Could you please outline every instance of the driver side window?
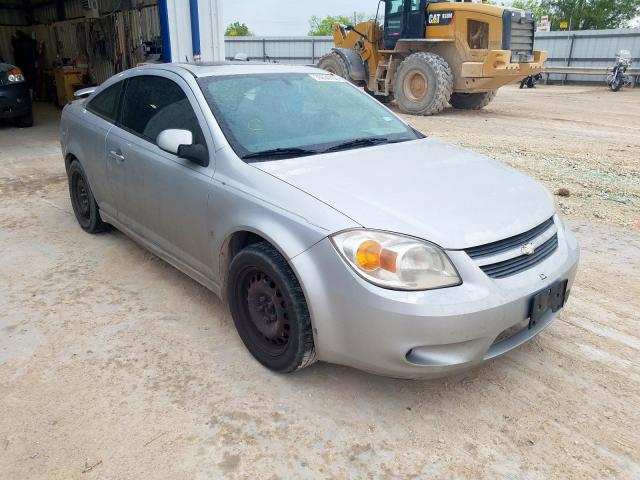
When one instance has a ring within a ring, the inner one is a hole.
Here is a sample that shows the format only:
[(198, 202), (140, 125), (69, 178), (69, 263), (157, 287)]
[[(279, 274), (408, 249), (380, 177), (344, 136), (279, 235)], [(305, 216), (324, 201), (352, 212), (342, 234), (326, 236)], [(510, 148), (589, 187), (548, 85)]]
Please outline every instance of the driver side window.
[(392, 0), (390, 3), (388, 14), (393, 15), (391, 14), (401, 13), (403, 9), (404, 0)]
[(121, 121), (121, 126), (135, 134), (155, 144), (159, 133), (167, 129), (180, 129), (192, 131), (195, 143), (205, 143), (197, 118), (189, 101), (181, 87), (173, 81), (163, 77), (146, 75), (129, 78), (126, 88), (123, 103)]

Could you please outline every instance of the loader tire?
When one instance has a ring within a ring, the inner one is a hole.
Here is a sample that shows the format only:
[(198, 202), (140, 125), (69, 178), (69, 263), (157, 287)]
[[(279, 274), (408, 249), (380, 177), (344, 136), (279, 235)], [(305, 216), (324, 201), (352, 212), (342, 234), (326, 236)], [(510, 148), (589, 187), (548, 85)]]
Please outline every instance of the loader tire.
[(418, 115), (431, 115), (439, 113), (446, 108), (451, 97), (453, 86), (453, 76), (450, 66), (443, 58), (435, 54), (427, 52), (416, 52), (405, 58), (400, 65), (397, 71), (394, 86), (394, 93), (398, 106), (403, 113)]
[(495, 97), (497, 93), (496, 89), (491, 91), (479, 93), (454, 93), (451, 95), (450, 102), (453, 107), (457, 109), (474, 110), (480, 110), (489, 104)]
[(320, 58), (318, 62), (318, 67), (343, 78), (349, 80), (349, 74), (347, 65), (343, 58), (336, 52), (333, 51)]

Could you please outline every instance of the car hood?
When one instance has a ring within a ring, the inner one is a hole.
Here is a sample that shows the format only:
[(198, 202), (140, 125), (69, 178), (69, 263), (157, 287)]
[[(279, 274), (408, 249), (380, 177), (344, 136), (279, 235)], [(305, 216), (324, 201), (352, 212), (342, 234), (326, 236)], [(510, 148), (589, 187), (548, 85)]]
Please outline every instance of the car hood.
[(364, 227), (401, 233), (425, 239), (448, 249), (461, 249), (488, 243), (524, 232), (550, 218), (556, 212), (553, 200), (541, 185), (523, 173), (487, 157), (431, 138), (299, 158), (256, 163), (254, 166), (304, 191), (331, 206)]

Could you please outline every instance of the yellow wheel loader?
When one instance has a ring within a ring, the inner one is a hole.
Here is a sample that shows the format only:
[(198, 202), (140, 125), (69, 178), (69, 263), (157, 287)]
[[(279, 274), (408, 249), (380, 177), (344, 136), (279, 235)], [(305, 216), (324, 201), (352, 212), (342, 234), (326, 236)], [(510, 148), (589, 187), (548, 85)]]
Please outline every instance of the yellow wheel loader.
[(395, 99), (401, 111), (408, 114), (429, 115), (439, 113), (450, 103), (453, 107), (463, 109), (481, 109), (493, 99), (499, 87), (541, 72), (547, 57), (547, 52), (533, 50), (535, 23), (532, 13), (516, 9), (480, 3), (416, 0), (380, 0), (385, 12), (384, 27), (378, 25), (377, 19), (360, 23), (354, 26), (335, 24), (333, 30), (335, 48), (319, 60), (318, 66), (349, 80), (384, 102)]

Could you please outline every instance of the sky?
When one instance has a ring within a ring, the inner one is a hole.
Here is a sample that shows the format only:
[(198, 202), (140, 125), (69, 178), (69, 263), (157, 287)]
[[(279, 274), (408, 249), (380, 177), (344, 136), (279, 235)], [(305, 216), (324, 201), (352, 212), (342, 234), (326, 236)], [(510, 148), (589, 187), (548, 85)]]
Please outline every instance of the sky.
[(246, 24), (255, 35), (266, 36), (287, 36), (306, 35), (309, 30), (309, 19), (313, 14), (323, 18), (328, 15), (345, 15), (352, 16), (354, 11), (364, 13), (368, 15), (375, 14), (377, 6), (377, 0), (238, 0), (223, 0), (223, 16), (225, 25), (238, 21)]

